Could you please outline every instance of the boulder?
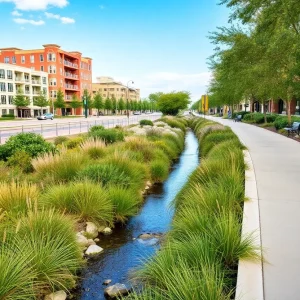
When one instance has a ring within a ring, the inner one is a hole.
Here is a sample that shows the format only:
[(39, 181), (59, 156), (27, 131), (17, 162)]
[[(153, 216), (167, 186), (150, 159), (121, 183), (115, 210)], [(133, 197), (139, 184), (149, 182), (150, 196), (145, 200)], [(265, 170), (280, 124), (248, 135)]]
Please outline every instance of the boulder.
[(65, 300), (67, 297), (67, 295), (65, 291), (58, 291), (53, 293), (52, 293), (45, 296), (44, 299), (45, 300)]
[(103, 230), (107, 227), (103, 225), (98, 227), (98, 232), (103, 232)]
[(100, 254), (104, 249), (96, 245), (90, 245), (86, 251), (85, 254), (88, 256), (94, 256)]
[(104, 281), (103, 284), (104, 285), (108, 285), (113, 281), (110, 279), (108, 279)]
[(86, 225), (87, 223), (86, 229), (86, 233), (87, 233), (89, 237), (94, 238), (96, 238), (98, 235), (98, 227), (92, 222), (87, 222)]
[(81, 233), (77, 233), (76, 236), (76, 240), (79, 245), (83, 247), (87, 247), (89, 244), (88, 239)]
[(108, 227), (106, 227), (102, 232), (104, 233), (102, 234), (108, 235), (112, 234), (112, 229)]
[(94, 241), (95, 243), (96, 241), (96, 243), (100, 241), (100, 239), (99, 238), (95, 238)]
[(142, 233), (144, 234), (140, 234), (138, 237), (138, 239), (140, 239), (144, 240), (156, 238), (157, 239), (162, 238), (163, 234), (161, 233)]
[(130, 293), (131, 289), (127, 288), (127, 286), (123, 284), (117, 283), (117, 284), (107, 287), (104, 291), (104, 295), (110, 299), (117, 299), (122, 296), (126, 296)]

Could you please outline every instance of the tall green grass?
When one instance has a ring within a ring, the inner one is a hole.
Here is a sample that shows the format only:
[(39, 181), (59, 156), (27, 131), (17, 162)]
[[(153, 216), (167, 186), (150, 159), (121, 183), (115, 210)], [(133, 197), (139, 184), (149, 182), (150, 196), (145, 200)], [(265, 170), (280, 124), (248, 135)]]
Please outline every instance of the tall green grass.
[(52, 186), (41, 196), (41, 202), (45, 207), (54, 208), (77, 216), (81, 220), (88, 221), (92, 221), (98, 224), (107, 223), (111, 225), (113, 218), (113, 203), (109, 198), (105, 189), (103, 189), (100, 185), (84, 180), (86, 181), (71, 183), (67, 185), (58, 185)]

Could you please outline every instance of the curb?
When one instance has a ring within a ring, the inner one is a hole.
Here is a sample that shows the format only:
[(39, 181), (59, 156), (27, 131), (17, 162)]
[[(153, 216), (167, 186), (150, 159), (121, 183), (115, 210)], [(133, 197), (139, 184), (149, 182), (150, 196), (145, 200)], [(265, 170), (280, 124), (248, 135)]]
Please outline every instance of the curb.
[[(245, 195), (248, 200), (244, 202), (243, 222), (242, 229), (242, 236), (255, 232), (255, 242), (259, 249), (258, 252), (262, 258), (262, 254), (260, 222), (259, 203), (257, 191), (256, 178), (253, 163), (249, 151), (245, 149), (244, 156), (245, 164), (249, 167), (245, 172)], [(241, 299), (246, 300), (264, 300), (263, 279), (263, 268), (262, 259), (260, 262), (246, 261), (239, 260), (238, 273), (235, 299), (237, 300)]]

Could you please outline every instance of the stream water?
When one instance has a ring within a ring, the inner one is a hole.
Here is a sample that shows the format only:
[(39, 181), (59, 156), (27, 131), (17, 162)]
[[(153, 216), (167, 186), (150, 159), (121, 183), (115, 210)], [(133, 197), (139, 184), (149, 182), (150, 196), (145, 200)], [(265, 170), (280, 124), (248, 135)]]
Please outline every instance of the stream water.
[(120, 283), (129, 283), (129, 275), (131, 270), (141, 265), (143, 260), (152, 256), (159, 246), (155, 239), (147, 240), (142, 240), (137, 237), (143, 233), (164, 233), (168, 231), (172, 220), (174, 211), (169, 205), (187, 181), (189, 176), (199, 164), (198, 146), (198, 142), (194, 134), (188, 130), (185, 140), (185, 149), (181, 155), (179, 160), (173, 165), (171, 172), (167, 180), (163, 184), (152, 187), (145, 199), (145, 202), (138, 215), (130, 219), (126, 226), (114, 228), (112, 235), (106, 236), (101, 236), (99, 244), (104, 250), (96, 261), (89, 262), (82, 275), (82, 281), (80, 294), (77, 299), (88, 300), (93, 299), (104, 299), (104, 288), (103, 282), (108, 279), (112, 280), (111, 284)]

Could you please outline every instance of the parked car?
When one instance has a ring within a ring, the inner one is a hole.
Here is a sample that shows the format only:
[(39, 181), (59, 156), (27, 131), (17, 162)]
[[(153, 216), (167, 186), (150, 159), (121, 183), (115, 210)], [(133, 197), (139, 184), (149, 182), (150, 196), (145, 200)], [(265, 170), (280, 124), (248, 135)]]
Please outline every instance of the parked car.
[(45, 120), (49, 119), (53, 120), (54, 116), (52, 113), (46, 113), (37, 117), (38, 120)]
[(140, 111), (136, 111), (132, 114), (135, 115), (141, 115), (141, 112)]

